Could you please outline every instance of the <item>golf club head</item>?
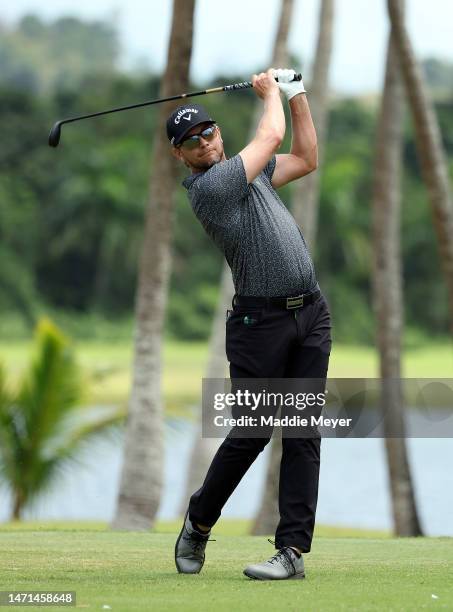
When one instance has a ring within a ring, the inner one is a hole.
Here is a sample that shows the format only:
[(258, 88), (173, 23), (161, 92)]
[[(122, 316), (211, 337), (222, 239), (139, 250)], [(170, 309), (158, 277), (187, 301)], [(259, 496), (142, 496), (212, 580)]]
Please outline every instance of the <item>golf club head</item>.
[(60, 121), (55, 123), (51, 130), (49, 135), (48, 142), (49, 146), (53, 147), (57, 147), (60, 141), (61, 131), (61, 127), (62, 121), (61, 123)]

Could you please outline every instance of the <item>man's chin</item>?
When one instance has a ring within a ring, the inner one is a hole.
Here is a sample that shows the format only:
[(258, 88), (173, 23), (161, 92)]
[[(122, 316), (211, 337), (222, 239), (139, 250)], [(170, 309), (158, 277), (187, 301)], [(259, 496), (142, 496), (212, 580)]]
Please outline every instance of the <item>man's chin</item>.
[(206, 160), (205, 162), (201, 162), (195, 166), (196, 168), (201, 170), (204, 169), (208, 169), (217, 163), (219, 163), (221, 160), (220, 156), (215, 156), (217, 157), (210, 160)]

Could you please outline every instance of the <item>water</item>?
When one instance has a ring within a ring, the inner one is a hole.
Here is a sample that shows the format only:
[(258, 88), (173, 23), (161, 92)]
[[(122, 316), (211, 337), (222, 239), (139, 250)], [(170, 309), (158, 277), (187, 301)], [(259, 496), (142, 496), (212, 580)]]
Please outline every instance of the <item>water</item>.
[[(322, 441), (321, 474), (317, 518), (319, 524), (380, 529), (391, 529), (391, 508), (389, 499), (383, 440), (379, 439), (326, 439)], [(24, 518), (32, 520), (67, 519), (110, 521), (114, 515), (122, 458), (121, 438), (116, 442), (105, 440), (88, 446), (83, 456), (83, 465), (71, 468), (45, 497), (24, 514)], [(427, 535), (453, 535), (453, 478), (451, 468), (453, 461), (453, 445), (451, 439), (407, 439), (408, 447), (422, 527)], [(170, 421), (165, 426), (165, 484), (163, 497), (158, 516), (163, 519), (176, 518), (183, 488), (187, 465), (195, 433), (193, 425), (184, 421)], [(223, 509), (223, 517), (251, 518), (257, 510), (263, 486), (269, 451), (267, 446), (245, 476)], [(0, 490), (0, 521), (9, 519), (11, 501), (5, 490)]]

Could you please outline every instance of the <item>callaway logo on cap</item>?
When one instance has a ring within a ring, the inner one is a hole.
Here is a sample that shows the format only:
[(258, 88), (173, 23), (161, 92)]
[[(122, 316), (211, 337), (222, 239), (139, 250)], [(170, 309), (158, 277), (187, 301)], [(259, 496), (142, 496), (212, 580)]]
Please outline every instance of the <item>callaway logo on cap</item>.
[(177, 112), (178, 113), (174, 119), (174, 123), (179, 125), (181, 118), (186, 120), (191, 121), (192, 113), (198, 114), (196, 113), (200, 112), (195, 108), (185, 108)]
[(215, 123), (206, 110), (202, 105), (194, 104), (190, 106), (179, 106), (170, 116), (167, 120), (166, 129), (167, 127), (167, 135), (172, 145), (176, 146), (184, 138), (185, 134), (195, 126), (205, 122), (210, 123)]

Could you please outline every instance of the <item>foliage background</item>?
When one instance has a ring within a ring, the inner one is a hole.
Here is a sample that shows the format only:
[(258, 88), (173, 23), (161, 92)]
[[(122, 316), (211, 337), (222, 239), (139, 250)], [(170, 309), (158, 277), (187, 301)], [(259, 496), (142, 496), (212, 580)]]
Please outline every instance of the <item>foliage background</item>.
[[(147, 108), (90, 120), (63, 127), (61, 146), (57, 150), (47, 147), (48, 130), (56, 119), (158, 97), (159, 74), (123, 73), (118, 69), (118, 37), (112, 24), (63, 18), (47, 24), (34, 16), (25, 16), (13, 29), (0, 24), (0, 312), (0, 338), (29, 337), (40, 314), (49, 314), (75, 337), (122, 337), (131, 333), (137, 266), (151, 169), (149, 165), (155, 132), (155, 110)], [(326, 153), (322, 174), (319, 234), (314, 256), (318, 279), (331, 306), (336, 341), (368, 343), (374, 339), (374, 324), (370, 299), (371, 243), (370, 239), (372, 174), (378, 98), (344, 98), (333, 95)], [(425, 189), (421, 181), (409, 115), (405, 123), (402, 240), (407, 335), (412, 340), (444, 336), (447, 329), (447, 302)], [(182, 340), (207, 339), (217, 295), (222, 256), (197, 222), (182, 186), (177, 190), (171, 285), (165, 334)], [(202, 101), (221, 126), (227, 156), (232, 156), (246, 144), (256, 97), (251, 90), (205, 97)], [(433, 96), (453, 176), (453, 64), (431, 59), (422, 64)], [(234, 78), (218, 75), (211, 86), (244, 80), (243, 73)], [(292, 206), (290, 185), (278, 191), (286, 206)], [(304, 70), (302, 58), (294, 58), (294, 67)], [(288, 127), (283, 151), (290, 147), (290, 131)], [(191, 91), (201, 88), (191, 83)]]

